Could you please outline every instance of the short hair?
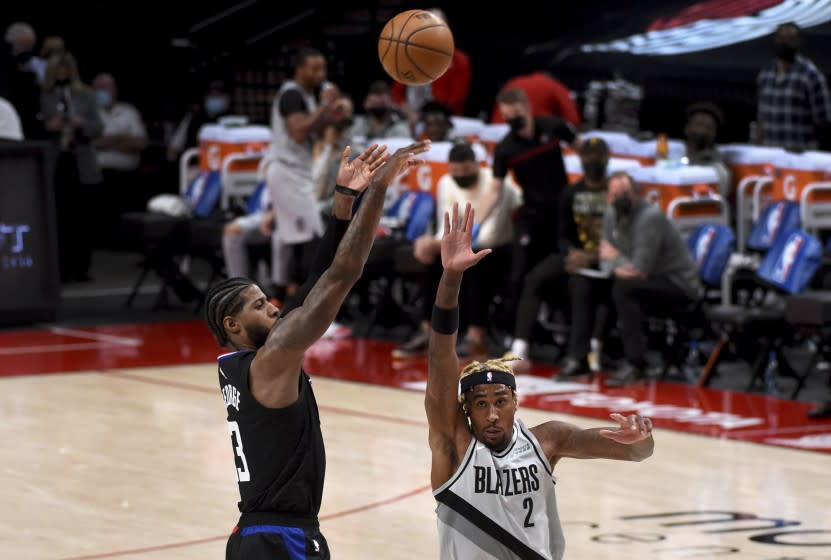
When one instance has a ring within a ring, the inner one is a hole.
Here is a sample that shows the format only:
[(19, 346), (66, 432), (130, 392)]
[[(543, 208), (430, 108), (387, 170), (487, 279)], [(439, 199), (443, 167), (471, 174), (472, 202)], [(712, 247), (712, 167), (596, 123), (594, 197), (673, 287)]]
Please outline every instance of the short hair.
[(510, 88), (502, 90), (498, 93), (496, 101), (501, 104), (512, 104), (519, 103), (528, 105), (529, 101), (527, 93), (522, 88)]
[(476, 155), (471, 145), (465, 141), (460, 141), (453, 145), (449, 152), (448, 159), (449, 162), (460, 163), (472, 161), (477, 161)]
[(608, 180), (609, 184), (613, 179), (625, 179), (629, 182), (631, 189), (635, 194), (640, 196), (643, 192), (643, 188), (641, 184), (634, 179), (628, 172), (624, 171), (617, 171), (609, 175)]
[[(496, 371), (508, 373), (514, 375), (513, 371), (509, 363), (515, 361), (523, 359), (511, 354), (499, 358), (491, 359), (484, 362), (474, 361), (461, 370), (459, 380), (463, 379), (468, 376), (484, 371)], [(464, 403), (465, 394), (463, 393), (459, 395), (459, 402)], [(519, 394), (513, 388), (512, 391), (515, 397)]]
[(390, 84), (382, 80), (377, 80), (370, 85), (368, 90), (367, 95), (386, 95), (391, 94), (391, 89)]
[(205, 318), (209, 328), (221, 347), (228, 346), (230, 341), (223, 324), (224, 317), (237, 315), (243, 308), (245, 301), (242, 295), (245, 290), (256, 283), (252, 279), (241, 277), (232, 277), (219, 282), (210, 289), (205, 298)]
[(422, 105), (420, 113), (422, 118), (427, 114), (434, 113), (443, 115), (449, 123), (451, 123), (452, 111), (449, 106), (443, 103), (435, 101), (427, 101)]
[(724, 119), (724, 115), (721, 109), (715, 104), (710, 102), (702, 101), (691, 104), (687, 107), (685, 111), (686, 120), (688, 121), (694, 114), (701, 113), (705, 113), (712, 116), (716, 123), (717, 127), (721, 127)]
[(798, 24), (793, 21), (790, 21), (779, 24), (776, 28), (776, 32), (784, 28), (789, 27), (793, 28), (797, 33), (800, 38), (802, 37), (802, 28)]
[(300, 47), (295, 54), (292, 61), (293, 62), (292, 67), (296, 70), (304, 64), (308, 58), (319, 56), (322, 57), (324, 56), (321, 51), (313, 47)]
[(8, 26), (5, 33), (5, 41), (9, 43), (16, 42), (17, 38), (26, 35), (33, 37), (37, 37), (33, 28), (30, 24), (23, 22), (15, 22)]

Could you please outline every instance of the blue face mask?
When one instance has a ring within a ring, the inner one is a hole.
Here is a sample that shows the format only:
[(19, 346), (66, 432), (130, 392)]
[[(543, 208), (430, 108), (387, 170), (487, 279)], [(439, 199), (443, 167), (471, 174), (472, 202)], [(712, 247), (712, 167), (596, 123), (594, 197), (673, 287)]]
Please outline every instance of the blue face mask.
[(104, 108), (109, 107), (113, 100), (111, 92), (104, 90), (97, 90), (96, 93), (97, 102), (99, 107)]
[(218, 96), (212, 96), (206, 98), (204, 104), (205, 109), (208, 114), (212, 116), (218, 115), (226, 111), (228, 107), (228, 103), (226, 98)]

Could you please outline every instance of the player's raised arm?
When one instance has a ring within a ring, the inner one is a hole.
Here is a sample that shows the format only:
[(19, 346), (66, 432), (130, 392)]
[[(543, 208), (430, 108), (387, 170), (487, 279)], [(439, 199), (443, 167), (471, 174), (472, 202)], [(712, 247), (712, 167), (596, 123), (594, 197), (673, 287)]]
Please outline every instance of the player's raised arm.
[(387, 187), (406, 169), (422, 163), (416, 156), (427, 151), (430, 145), (429, 140), (412, 144), (395, 152), (375, 173), (357, 215), (351, 222), (338, 247), (331, 265), (315, 284), (306, 297), (303, 305), (277, 322), (270, 332), (263, 348), (259, 350), (251, 365), (252, 391), (255, 383), (281, 377), (286, 374), (298, 375), (304, 351), (322, 336), (334, 319), (345, 298), (360, 276), (370, 251), (381, 215)]
[[(467, 203), (463, 218), (459, 214), (458, 204), (454, 204), (452, 216), (445, 212), (444, 221), (444, 231), (441, 243), (441, 253), (443, 272), (437, 292), (431, 324), (428, 378), (425, 399), (425, 405), (429, 427), (429, 442), (432, 453), (431, 481), (434, 489), (440, 486), (452, 475), (460, 460), (458, 449), (465, 447), (470, 437), (458, 398), (459, 361), (456, 352), (457, 329), (459, 320), (458, 299), (463, 272), (474, 265), (491, 252), (489, 248), (476, 253), (472, 252), (472, 230), (474, 222), (474, 210)], [(463, 443), (458, 441), (459, 437), (466, 439)]]
[(654, 440), (652, 436), (652, 420), (636, 414), (625, 417), (614, 412), (611, 417), (618, 425), (616, 429), (606, 428), (582, 429), (569, 423), (552, 421), (534, 427), (532, 431), (540, 442), (553, 467), (559, 459), (565, 457), (583, 459), (600, 458), (633, 461), (641, 461), (651, 456), (654, 448)]

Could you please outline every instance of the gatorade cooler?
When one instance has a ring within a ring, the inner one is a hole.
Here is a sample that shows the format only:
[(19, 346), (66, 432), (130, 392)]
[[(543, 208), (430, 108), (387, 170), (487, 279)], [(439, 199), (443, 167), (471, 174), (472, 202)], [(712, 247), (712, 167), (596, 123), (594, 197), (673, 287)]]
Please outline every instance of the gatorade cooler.
[(732, 191), (735, 192), (740, 182), (747, 177), (752, 176), (773, 175), (775, 161), (786, 153), (782, 148), (741, 144), (730, 144), (719, 147), (719, 150), (731, 172), (732, 186)]
[[(260, 125), (249, 125), (231, 126), (220, 124), (209, 124), (201, 127), (198, 135), (200, 154), (200, 170), (205, 171), (220, 171), (224, 160), (228, 155), (261, 153), (266, 150), (272, 139), (271, 131), (268, 127)], [(259, 161), (241, 162), (234, 165), (234, 171), (256, 173)]]
[(659, 205), (665, 213), (671, 201), (677, 197), (705, 197), (718, 194), (718, 175), (714, 168), (703, 166), (690, 166), (682, 165), (673, 167), (661, 166), (654, 166), (636, 167), (629, 170), (632, 177), (642, 185), (644, 198)]
[[(808, 151), (800, 154), (785, 152), (779, 155), (775, 163), (773, 173), (774, 178), (773, 185), (773, 200), (786, 200), (799, 202), (802, 189), (808, 184), (831, 179), (831, 152)], [(831, 200), (828, 195), (824, 195), (815, 194), (816, 200), (824, 201)]]

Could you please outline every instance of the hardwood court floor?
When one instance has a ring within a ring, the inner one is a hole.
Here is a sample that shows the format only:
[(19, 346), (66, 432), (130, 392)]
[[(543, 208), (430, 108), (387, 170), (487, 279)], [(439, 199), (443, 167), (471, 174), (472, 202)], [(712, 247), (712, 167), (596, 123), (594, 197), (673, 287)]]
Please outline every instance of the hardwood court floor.
[[(5, 503), (0, 516), (2, 558), (63, 559), (132, 557), (150, 559), (222, 558), (225, 536), (235, 520), (236, 485), (223, 408), (211, 366), (182, 366), (114, 372), (12, 378), (1, 381), (5, 395), (2, 455)], [(641, 464), (600, 461), (565, 461), (557, 468), (559, 503), (567, 538), (568, 557), (601, 559), (685, 557), (692, 545), (708, 556), (738, 548), (736, 558), (831, 558), (831, 492), (828, 455), (680, 433), (657, 428), (655, 456)], [(320, 403), (329, 464), (321, 522), (335, 558), (436, 558), (436, 531), (428, 478), (429, 458), (422, 402), (419, 393), (315, 377), (315, 387)], [(781, 540), (793, 543), (825, 543), (825, 548), (756, 543), (748, 538), (775, 530), (735, 530), (800, 523), (784, 529), (826, 531), (822, 534), (794, 534)], [(735, 512), (779, 519), (666, 527), (666, 523), (726, 519), (727, 513), (669, 516), (674, 512)], [(530, 425), (553, 417), (587, 426), (601, 425), (598, 421), (522, 409), (522, 416)]]
[[(168, 362), (200, 361), (194, 365), (158, 366), (172, 341), (151, 345), (134, 330), (50, 331), (42, 341), (33, 334), (0, 341), (7, 365), (17, 359), (18, 375), (0, 378), (2, 497), (5, 505), (0, 510), (0, 559), (50, 560), (113, 558), (166, 559), (223, 558), (226, 535), (237, 519), (237, 491), (231, 446), (213, 364), (184, 338)], [(588, 427), (609, 424), (595, 417), (626, 408), (655, 412), (656, 454), (643, 463), (565, 460), (556, 469), (559, 508), (567, 538), (567, 559), (727, 558), (831, 560), (831, 454), (797, 449), (791, 440), (821, 447), (831, 424), (788, 425), (786, 403), (705, 392), (667, 402), (668, 384), (651, 385), (618, 394), (595, 384), (578, 387), (553, 383), (535, 369), (521, 377), (521, 417), (529, 426), (553, 418)], [(306, 367), (312, 372), (327, 445), (328, 466), (321, 521), (335, 560), (438, 558), (434, 504), (429, 489), (429, 454), (422, 396), (423, 363), (394, 368), (370, 341), (322, 341), (310, 352)], [(52, 368), (53, 374), (33, 374), (47, 361), (60, 368), (58, 354), (71, 372)], [(144, 358), (151, 367), (120, 367)], [(333, 372), (362, 382), (324, 377)], [(172, 327), (156, 327), (169, 340)], [(563, 412), (530, 408), (554, 407)]]

